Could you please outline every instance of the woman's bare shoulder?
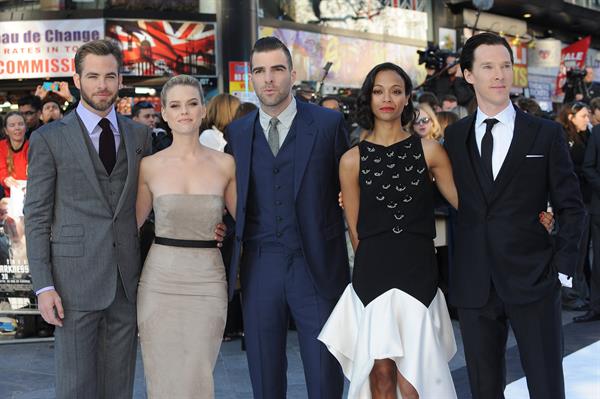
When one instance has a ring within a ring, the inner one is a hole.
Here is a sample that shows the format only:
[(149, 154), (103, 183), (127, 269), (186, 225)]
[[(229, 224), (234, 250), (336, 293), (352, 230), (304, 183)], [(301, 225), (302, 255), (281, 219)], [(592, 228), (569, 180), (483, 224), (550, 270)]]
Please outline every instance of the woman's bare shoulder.
[(358, 168), (360, 154), (358, 146), (355, 146), (344, 153), (340, 160), (340, 169), (354, 169)]

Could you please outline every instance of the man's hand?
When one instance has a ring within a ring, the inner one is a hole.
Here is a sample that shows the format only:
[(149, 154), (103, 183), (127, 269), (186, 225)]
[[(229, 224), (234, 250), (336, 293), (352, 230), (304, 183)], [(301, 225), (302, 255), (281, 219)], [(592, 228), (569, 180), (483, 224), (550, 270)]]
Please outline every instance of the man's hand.
[(551, 232), (554, 226), (554, 222), (553, 213), (547, 212), (540, 212), (539, 216), (539, 220), (541, 224), (545, 227), (549, 234)]
[(55, 290), (51, 290), (40, 293), (38, 296), (38, 307), (43, 318), (47, 323), (57, 326), (61, 327), (63, 326), (62, 319), (64, 319), (64, 310), (62, 304), (61, 298)]
[(69, 102), (73, 102), (73, 96), (69, 88), (69, 84), (65, 81), (60, 81), (62, 82), (58, 82), (59, 90), (57, 94), (58, 94), (67, 101)]
[(221, 223), (220, 223), (216, 225), (215, 234), (215, 240), (219, 241), (218, 242), (217, 245), (219, 248), (223, 246), (222, 242), (223, 242), (227, 232), (227, 228), (225, 224)]
[(48, 93), (48, 91), (44, 89), (42, 85), (38, 85), (36, 88), (35, 95), (36, 96), (43, 100), (46, 96)]

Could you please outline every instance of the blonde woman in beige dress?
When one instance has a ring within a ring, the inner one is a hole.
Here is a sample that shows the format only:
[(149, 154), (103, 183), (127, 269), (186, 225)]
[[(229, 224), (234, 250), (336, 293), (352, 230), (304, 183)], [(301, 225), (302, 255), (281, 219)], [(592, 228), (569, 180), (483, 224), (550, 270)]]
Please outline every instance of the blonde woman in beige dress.
[(227, 292), (225, 272), (221, 255), (214, 240), (215, 226), (221, 221), (225, 207), (235, 217), (236, 190), (235, 185), (235, 165), (232, 157), (201, 145), (198, 140), (199, 126), (206, 112), (201, 87), (197, 80), (189, 76), (181, 75), (169, 80), (163, 88), (161, 96), (162, 116), (173, 131), (173, 144), (165, 150), (143, 159), (141, 163), (136, 210), (138, 227), (142, 225), (151, 210), (155, 212), (156, 238), (146, 259), (140, 280), (138, 294), (138, 323), (148, 398), (206, 399), (214, 397), (213, 371), (219, 351), (225, 325), (227, 306)]

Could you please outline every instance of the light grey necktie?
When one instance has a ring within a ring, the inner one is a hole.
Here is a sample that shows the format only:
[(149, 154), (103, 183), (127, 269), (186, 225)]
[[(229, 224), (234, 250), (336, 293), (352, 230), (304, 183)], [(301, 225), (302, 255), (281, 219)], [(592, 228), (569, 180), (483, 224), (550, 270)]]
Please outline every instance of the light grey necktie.
[(270, 120), (270, 124), (268, 134), (268, 143), (271, 150), (274, 156), (276, 156), (280, 148), (279, 143), (279, 134), (277, 126), (279, 124), (279, 120), (275, 117)]

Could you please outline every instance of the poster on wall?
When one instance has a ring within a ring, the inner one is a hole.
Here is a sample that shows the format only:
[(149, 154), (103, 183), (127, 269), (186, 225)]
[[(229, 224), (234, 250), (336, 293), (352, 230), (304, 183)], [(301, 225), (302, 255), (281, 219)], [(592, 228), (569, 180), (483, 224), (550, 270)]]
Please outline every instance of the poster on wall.
[(532, 67), (551, 68), (555, 68), (559, 67), (561, 58), (561, 41), (554, 39), (535, 40), (535, 47), (529, 51), (529, 65)]
[[(20, 297), (26, 297), (30, 295), (32, 291), (32, 284), (28, 264), (26, 252), (26, 245), (24, 231), (24, 223), (23, 208), (26, 185), (26, 181), (22, 180), (16, 180), (16, 186), (11, 187), (11, 194), (10, 198), (4, 198), (0, 200), (0, 296), (9, 298)], [(21, 304), (15, 307), (25, 306), (28, 303), (16, 302)]]
[(418, 10), (414, 1), (412, 9), (405, 8), (407, 1), (392, 0), (382, 1), (347, 0), (322, 0), (318, 1), (304, 0), (287, 0), (281, 2), (280, 10), (292, 20), (300, 24), (317, 23), (323, 26), (376, 34), (420, 40), (427, 40), (428, 16), (424, 9)]
[(169, 76), (179, 74), (187, 74), (197, 76), (216, 76), (217, 72), (216, 63), (215, 42), (216, 23), (200, 22), (144, 20), (106, 20), (106, 36), (115, 39), (120, 43), (123, 50), (123, 74), (131, 76)]
[(528, 49), (527, 44), (519, 44), (517, 45), (511, 45), (514, 60), (513, 69), (513, 87), (524, 88), (528, 87), (528, 70), (527, 66), (528, 58), (527, 53)]
[[(259, 37), (275, 36), (284, 42), (291, 52), (297, 81), (319, 81), (323, 73), (323, 67), (328, 61), (333, 63), (325, 82), (326, 84), (339, 87), (360, 87), (368, 72), (376, 65), (383, 62), (392, 62), (401, 66), (408, 74), (415, 85), (421, 83), (425, 78), (425, 70), (423, 66), (419, 66), (417, 50), (422, 48), (406, 45), (325, 34), (262, 26), (259, 30)], [(363, 60), (363, 62), (356, 62), (356, 60)]]
[(456, 30), (447, 28), (440, 27), (438, 30), (439, 44), (440, 49), (448, 50), (452, 52), (455, 52), (457, 48), (457, 43)]
[(0, 22), (0, 79), (50, 78), (71, 76), (75, 73), (74, 62), (74, 56), (78, 48), (88, 41), (104, 38), (103, 19), (73, 19), (68, 20), (18, 21)]
[(250, 102), (259, 105), (258, 98), (255, 93), (250, 78), (250, 67), (249, 62), (243, 61), (229, 61), (229, 93), (239, 98), (243, 102)]

